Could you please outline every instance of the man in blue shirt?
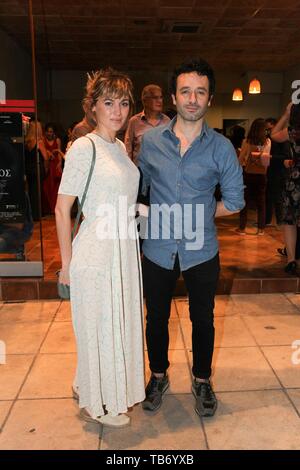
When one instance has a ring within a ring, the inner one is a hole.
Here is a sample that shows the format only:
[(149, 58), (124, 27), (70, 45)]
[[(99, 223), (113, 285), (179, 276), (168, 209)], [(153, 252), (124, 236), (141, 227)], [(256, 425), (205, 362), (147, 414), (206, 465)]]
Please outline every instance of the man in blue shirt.
[[(151, 378), (146, 388), (146, 398), (142, 405), (144, 409), (154, 411), (160, 407), (163, 394), (170, 384), (166, 372), (169, 366), (168, 355), (169, 336), (168, 325), (172, 296), (181, 270), (188, 291), (190, 316), (192, 322), (193, 376), (192, 390), (196, 400), (195, 410), (201, 416), (213, 416), (217, 407), (217, 401), (210, 382), (212, 357), (214, 346), (214, 325), (213, 318), (214, 300), (220, 271), (218, 248), (214, 218), (239, 212), (244, 207), (242, 171), (233, 147), (229, 140), (208, 127), (204, 121), (204, 117), (211, 103), (215, 87), (214, 71), (203, 59), (183, 64), (174, 71), (171, 84), (172, 98), (178, 114), (169, 124), (149, 131), (143, 138), (138, 163), (143, 176), (143, 192), (150, 188), (150, 205), (148, 229), (143, 246), (143, 264), (144, 282), (147, 310), (146, 339), (151, 372)], [(216, 203), (214, 194), (217, 183), (221, 186), (222, 200)]]

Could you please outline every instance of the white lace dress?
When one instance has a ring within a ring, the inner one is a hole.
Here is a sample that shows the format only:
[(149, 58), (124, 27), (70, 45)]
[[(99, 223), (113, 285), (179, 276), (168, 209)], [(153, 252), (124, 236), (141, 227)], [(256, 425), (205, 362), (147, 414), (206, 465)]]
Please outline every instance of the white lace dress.
[[(143, 312), (141, 273), (139, 247), (136, 229), (134, 206), (136, 202), (139, 180), (139, 172), (127, 155), (124, 144), (118, 140), (114, 143), (108, 143), (94, 133), (87, 134), (96, 144), (96, 163), (83, 210), (84, 218), (78, 234), (73, 242), (70, 278), (71, 301), (73, 325), (76, 338), (78, 359), (75, 385), (78, 390), (80, 398), (79, 407), (86, 408), (93, 418), (104, 414), (103, 406), (112, 413), (124, 413), (130, 407), (144, 399)], [(74, 142), (67, 154), (65, 166), (58, 194), (78, 196), (81, 200), (91, 164), (92, 156), (92, 143), (84, 136)], [(129, 226), (130, 234), (126, 233)]]

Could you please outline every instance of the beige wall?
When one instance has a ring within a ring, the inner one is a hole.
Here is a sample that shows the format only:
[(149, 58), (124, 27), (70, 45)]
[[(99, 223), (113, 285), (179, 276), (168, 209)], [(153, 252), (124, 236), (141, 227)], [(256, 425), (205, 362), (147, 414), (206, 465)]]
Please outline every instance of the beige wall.
[[(250, 72), (242, 77), (238, 74), (229, 73), (217, 74), (217, 92), (213, 100), (212, 106), (208, 114), (207, 119), (210, 126), (221, 128), (223, 127), (223, 119), (236, 119), (243, 118), (251, 121), (258, 117), (278, 116), (281, 110), (281, 106), (283, 86), (283, 74), (275, 73), (260, 73)], [(81, 101), (84, 94), (84, 90), (86, 79), (86, 72), (80, 71), (53, 71), (53, 99), (51, 104), (52, 118), (66, 126), (75, 120), (80, 120), (82, 116)], [(135, 86), (136, 104), (136, 111), (141, 111), (140, 94), (144, 85), (151, 82), (159, 84), (163, 88), (165, 96), (165, 108), (171, 107), (171, 102), (168, 85), (170, 74), (154, 73), (150, 75), (142, 71), (129, 72)], [(247, 90), (249, 81), (255, 74), (260, 78), (262, 85), (262, 95), (248, 95)], [(232, 102), (232, 90), (237, 86), (241, 87), (244, 92), (244, 102)]]
[[(249, 119), (249, 126), (253, 120), (259, 117), (265, 118), (268, 117), (278, 117), (281, 111), (281, 106), (284, 78), (282, 73), (273, 73), (250, 71), (243, 75), (231, 73), (216, 73), (217, 87), (217, 92), (213, 100), (212, 105), (207, 117), (208, 124), (212, 127), (223, 128), (223, 119)], [(256, 76), (261, 81), (262, 93), (258, 95), (251, 95), (248, 93), (249, 81)], [(240, 102), (236, 102), (232, 101), (232, 92), (235, 87), (241, 88), (243, 92), (244, 100)]]
[(281, 95), (277, 94), (245, 95), (244, 96), (244, 101), (240, 102), (232, 102), (232, 94), (216, 94), (215, 99), (213, 99), (212, 104), (207, 116), (207, 122), (212, 127), (223, 128), (223, 119), (249, 119), (249, 126), (253, 120), (259, 117), (265, 118), (270, 117), (278, 117), (281, 107)]
[(289, 69), (284, 75), (284, 86), (281, 105), (281, 111), (283, 112), (286, 106), (291, 100), (291, 96), (294, 90), (292, 90), (291, 86), (293, 81), (298, 80), (300, 80), (300, 66), (299, 66)]
[[(87, 72), (83, 71), (66, 71), (53, 71), (52, 76), (52, 83), (53, 97), (51, 107), (53, 120), (60, 122), (66, 127), (70, 125), (73, 121), (80, 120), (83, 114), (81, 104), (82, 99), (84, 95), (84, 90), (87, 78)], [(168, 97), (168, 78), (167, 74), (158, 74), (152, 73), (151, 76), (142, 71), (128, 72), (134, 84), (135, 100), (135, 104), (136, 112), (140, 112), (141, 108), (140, 96), (143, 87), (150, 82), (159, 84), (163, 89), (165, 97), (165, 107), (170, 106), (171, 101)]]

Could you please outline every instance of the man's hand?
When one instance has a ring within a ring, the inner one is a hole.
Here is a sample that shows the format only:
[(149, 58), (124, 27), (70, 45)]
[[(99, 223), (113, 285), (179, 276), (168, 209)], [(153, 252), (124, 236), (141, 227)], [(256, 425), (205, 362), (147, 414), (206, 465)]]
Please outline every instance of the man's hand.
[(226, 209), (224, 205), (223, 201), (218, 201), (217, 204), (215, 215), (215, 217), (219, 217), (232, 215), (232, 214), (240, 212), (238, 211), (240, 210), (232, 212)]

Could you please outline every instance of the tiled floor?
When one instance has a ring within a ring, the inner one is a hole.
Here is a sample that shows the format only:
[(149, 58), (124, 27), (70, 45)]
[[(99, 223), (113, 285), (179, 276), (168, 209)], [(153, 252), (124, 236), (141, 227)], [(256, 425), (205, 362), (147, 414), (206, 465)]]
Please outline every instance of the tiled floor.
[[(186, 450), (211, 449), (300, 449), (300, 296), (292, 294), (246, 295), (218, 296), (215, 309), (216, 343), (213, 363), (214, 369), (213, 381), (219, 404), (216, 414), (213, 418), (200, 419), (193, 410), (194, 401), (191, 391), (191, 330), (186, 299), (178, 298), (173, 301), (170, 325), (170, 388), (166, 394), (161, 409), (154, 415), (143, 411), (140, 405), (134, 407), (129, 413), (132, 425), (126, 429), (112, 430), (97, 424), (87, 424), (79, 419), (77, 405), (71, 396), (71, 387), (76, 361), (76, 351), (72, 330), (69, 304), (57, 301), (0, 304), (0, 340), (6, 343), (6, 364), (0, 365), (0, 449), (131, 449), (153, 449)], [(146, 377), (150, 376), (147, 366)]]

